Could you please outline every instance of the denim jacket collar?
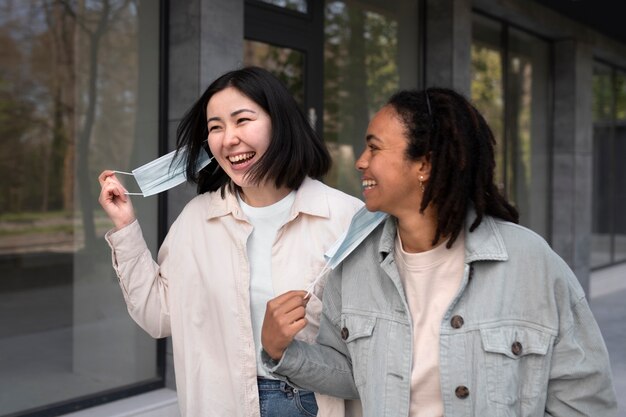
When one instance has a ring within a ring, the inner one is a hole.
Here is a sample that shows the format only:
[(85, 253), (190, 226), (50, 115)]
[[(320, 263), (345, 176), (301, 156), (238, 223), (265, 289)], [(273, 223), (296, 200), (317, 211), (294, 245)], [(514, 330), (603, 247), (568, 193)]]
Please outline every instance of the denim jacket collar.
[[(474, 208), (470, 207), (466, 215), (465, 222), (465, 262), (469, 264), (476, 261), (506, 261), (509, 257), (501, 234), (496, 225), (496, 219), (486, 214), (477, 228), (470, 233), (469, 228), (477, 216)], [(395, 241), (397, 226), (397, 218), (390, 216), (384, 223), (383, 229), (379, 241), (379, 262), (385, 260), (388, 254), (393, 252)]]

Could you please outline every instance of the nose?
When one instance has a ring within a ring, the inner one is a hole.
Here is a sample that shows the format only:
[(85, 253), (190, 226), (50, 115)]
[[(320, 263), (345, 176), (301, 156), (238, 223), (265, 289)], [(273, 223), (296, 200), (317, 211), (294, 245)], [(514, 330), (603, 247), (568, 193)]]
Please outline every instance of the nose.
[(369, 159), (367, 155), (367, 150), (364, 150), (360, 156), (355, 162), (355, 166), (357, 170), (362, 171), (366, 169), (367, 168), (369, 163)]
[(238, 136), (237, 131), (234, 127), (230, 127), (226, 126), (224, 130), (224, 145), (227, 146), (232, 146), (237, 144), (241, 141), (240, 140)]

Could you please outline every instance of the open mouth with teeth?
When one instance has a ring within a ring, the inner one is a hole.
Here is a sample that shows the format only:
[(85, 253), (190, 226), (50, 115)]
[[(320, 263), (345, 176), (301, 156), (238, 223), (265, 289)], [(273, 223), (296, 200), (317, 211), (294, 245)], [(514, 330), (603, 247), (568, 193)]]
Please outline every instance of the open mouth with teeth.
[(231, 164), (236, 165), (242, 164), (252, 159), (256, 154), (255, 152), (247, 152), (249, 153), (245, 153), (232, 156), (229, 156), (228, 159), (231, 163)]
[(362, 179), (362, 188), (365, 190), (370, 189), (376, 186), (377, 185), (376, 181), (368, 179), (364, 179), (363, 181)]

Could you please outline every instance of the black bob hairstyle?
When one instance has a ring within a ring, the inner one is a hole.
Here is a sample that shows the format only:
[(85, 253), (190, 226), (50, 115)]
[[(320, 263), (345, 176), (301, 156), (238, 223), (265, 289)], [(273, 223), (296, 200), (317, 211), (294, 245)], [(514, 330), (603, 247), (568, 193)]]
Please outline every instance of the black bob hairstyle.
[(442, 88), (429, 88), (425, 90), (407, 90), (399, 91), (390, 98), (387, 104), (395, 110), (404, 126), (407, 140), (406, 159), (415, 160), (425, 156), (431, 163), (430, 177), (425, 186), (423, 197), (419, 209), (422, 213), (430, 203), (437, 209), (437, 227), (433, 241), (435, 245), (442, 236), (450, 236), (446, 247), (450, 248), (463, 228), (467, 211), (470, 206), (474, 207), (477, 216), (469, 227), (471, 233), (480, 223), (485, 214), (518, 224), (519, 216), (518, 211), (505, 198), (500, 192), (494, 182), (495, 158), (495, 141), (492, 131), (482, 115), (464, 96), (450, 89)]
[(270, 116), (272, 133), (268, 149), (258, 162), (252, 167), (248, 175), (252, 181), (258, 183), (264, 180), (272, 180), (277, 188), (285, 186), (290, 189), (298, 189), (307, 176), (319, 180), (329, 171), (331, 164), (331, 157), (324, 143), (311, 126), (296, 101), (281, 81), (266, 70), (256, 67), (244, 67), (224, 74), (211, 83), (204, 93), (191, 107), (183, 117), (177, 129), (177, 153), (184, 148), (188, 150), (185, 163), (187, 180), (197, 184), (197, 193), (200, 194), (221, 189), (222, 197), (227, 186), (234, 190), (238, 188), (221, 168), (213, 162), (196, 173), (196, 164), (202, 151), (212, 156), (207, 142), (208, 132), (206, 111), (208, 103), (213, 95), (229, 87), (236, 89), (259, 105)]

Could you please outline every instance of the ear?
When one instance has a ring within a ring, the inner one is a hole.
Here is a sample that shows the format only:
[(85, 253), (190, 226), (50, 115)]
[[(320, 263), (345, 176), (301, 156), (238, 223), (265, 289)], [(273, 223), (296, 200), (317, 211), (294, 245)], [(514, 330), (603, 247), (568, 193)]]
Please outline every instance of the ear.
[(431, 161), (431, 154), (429, 153), (417, 160), (417, 169), (418, 177), (420, 181), (425, 182), (429, 180), (432, 166)]

